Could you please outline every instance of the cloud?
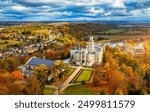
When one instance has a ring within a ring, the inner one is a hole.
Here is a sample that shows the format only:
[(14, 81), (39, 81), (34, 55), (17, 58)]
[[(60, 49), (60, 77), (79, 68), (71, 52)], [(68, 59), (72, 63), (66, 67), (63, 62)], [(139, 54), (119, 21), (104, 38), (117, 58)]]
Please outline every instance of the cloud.
[(104, 10), (102, 9), (97, 9), (94, 7), (92, 7), (90, 11), (90, 13), (99, 14), (104, 12)]
[(150, 8), (145, 8), (147, 9), (139, 9), (131, 11), (130, 14), (133, 16), (146, 16), (144, 15), (150, 16)]
[(122, 0), (113, 0), (112, 6), (116, 8), (124, 8), (124, 1)]
[(14, 10), (23, 11), (29, 9), (23, 6), (12, 6), (11, 9)]
[(132, 1), (128, 0), (130, 1), (125, 2), (125, 6), (130, 10), (133, 10), (146, 8), (150, 7), (150, 0), (140, 0), (136, 1), (138, 0)]
[(62, 0), (12, 0), (13, 2), (19, 4), (27, 6), (34, 7), (49, 6), (56, 7), (57, 6), (68, 5), (74, 2), (70, 1), (72, 0), (68, 0), (62, 1), (64, 0), (60, 1)]
[(91, 16), (100, 15), (98, 14), (103, 14), (104, 12), (104, 10), (102, 8), (98, 9), (94, 8), (96, 7), (92, 7), (86, 12), (88, 12), (87, 15)]
[(49, 21), (53, 20), (58, 21), (75, 21), (79, 20), (83, 21), (87, 21), (112, 20), (117, 20), (115, 21), (124, 20), (131, 20), (135, 19), (144, 21), (148, 19), (146, 18), (150, 18), (150, 0), (1, 0), (0, 7), (0, 21), (10, 20), (21, 21)]

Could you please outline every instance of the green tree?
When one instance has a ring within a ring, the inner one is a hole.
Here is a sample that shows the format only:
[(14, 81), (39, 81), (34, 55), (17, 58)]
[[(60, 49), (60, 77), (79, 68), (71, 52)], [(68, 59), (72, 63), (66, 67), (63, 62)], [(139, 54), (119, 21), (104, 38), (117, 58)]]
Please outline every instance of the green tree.
[(51, 73), (53, 74), (54, 78), (65, 78), (67, 75), (70, 69), (69, 70), (69, 66), (62, 61), (57, 61), (53, 66), (51, 69)]

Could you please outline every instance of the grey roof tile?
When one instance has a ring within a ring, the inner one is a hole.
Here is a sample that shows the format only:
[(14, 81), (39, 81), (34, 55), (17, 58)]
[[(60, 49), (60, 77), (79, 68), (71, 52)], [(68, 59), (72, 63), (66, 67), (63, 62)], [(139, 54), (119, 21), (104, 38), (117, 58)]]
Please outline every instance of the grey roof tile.
[(49, 67), (51, 67), (53, 65), (54, 61), (52, 60), (43, 59), (35, 57), (32, 57), (31, 60), (30, 60), (25, 64), (30, 65), (38, 66), (42, 64), (43, 64)]

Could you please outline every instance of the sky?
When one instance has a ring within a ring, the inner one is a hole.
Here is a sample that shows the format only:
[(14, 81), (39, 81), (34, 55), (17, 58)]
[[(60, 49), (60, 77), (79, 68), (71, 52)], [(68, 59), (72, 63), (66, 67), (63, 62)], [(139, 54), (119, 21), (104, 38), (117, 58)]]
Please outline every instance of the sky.
[(150, 0), (0, 0), (0, 21), (135, 21), (146, 22), (150, 22)]

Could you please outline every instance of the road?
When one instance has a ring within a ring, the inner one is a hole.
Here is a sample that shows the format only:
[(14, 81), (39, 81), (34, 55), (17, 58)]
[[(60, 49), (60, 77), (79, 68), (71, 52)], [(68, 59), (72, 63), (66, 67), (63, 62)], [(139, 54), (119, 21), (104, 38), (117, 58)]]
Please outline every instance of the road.
[(54, 94), (54, 95), (58, 95), (62, 92), (69, 86), (70, 86), (71, 81), (74, 79), (81, 69), (83, 69), (94, 70), (90, 68), (85, 68), (81, 66), (75, 67), (77, 66), (70, 66), (71, 68), (75, 68), (76, 69), (65, 81), (62, 85), (59, 86), (49, 85), (44, 86), (50, 88), (55, 88), (56, 90)]

